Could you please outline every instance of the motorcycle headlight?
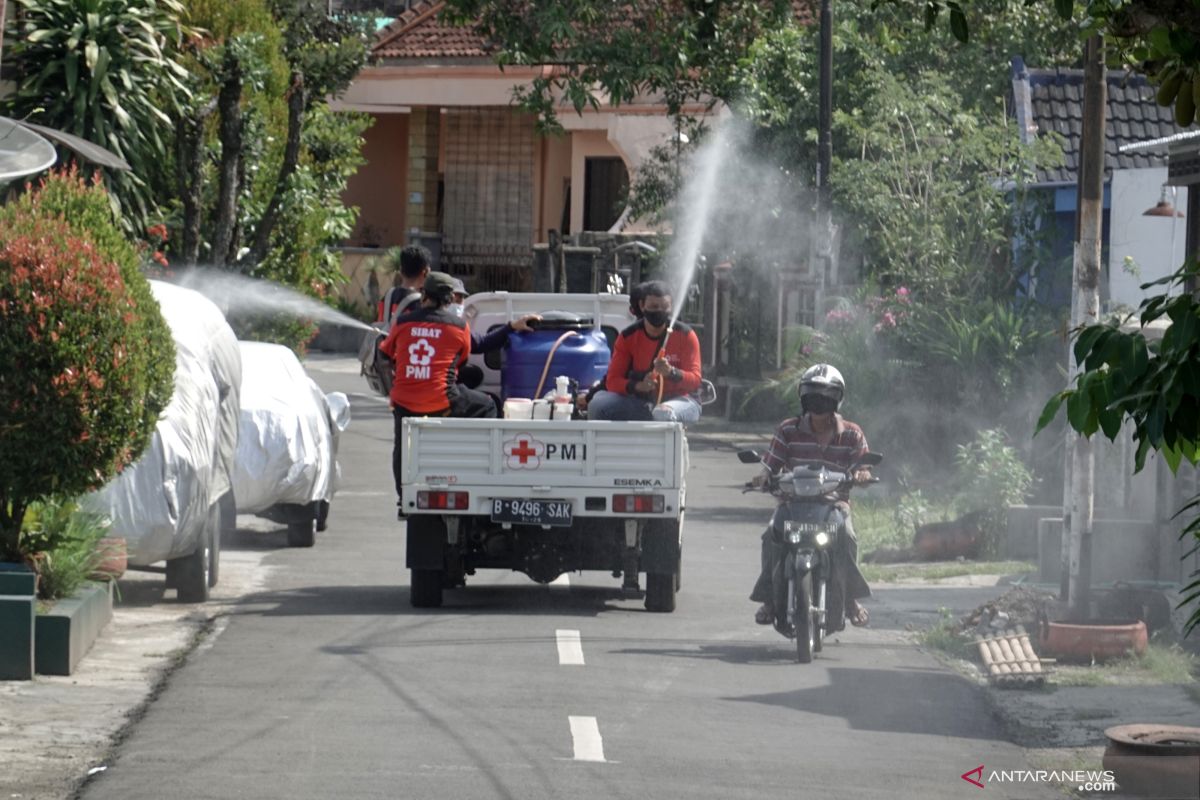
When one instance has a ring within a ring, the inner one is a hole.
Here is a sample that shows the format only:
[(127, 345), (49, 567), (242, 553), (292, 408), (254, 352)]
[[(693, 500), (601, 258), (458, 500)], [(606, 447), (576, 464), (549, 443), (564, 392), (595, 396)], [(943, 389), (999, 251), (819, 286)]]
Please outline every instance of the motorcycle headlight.
[(803, 531), (797, 530), (788, 530), (786, 533), (786, 537), (789, 544), (798, 544), (802, 542), (804, 535)]
[(815, 543), (820, 547), (824, 547), (828, 545), (830, 540), (828, 534), (825, 531), (819, 532), (815, 535)]

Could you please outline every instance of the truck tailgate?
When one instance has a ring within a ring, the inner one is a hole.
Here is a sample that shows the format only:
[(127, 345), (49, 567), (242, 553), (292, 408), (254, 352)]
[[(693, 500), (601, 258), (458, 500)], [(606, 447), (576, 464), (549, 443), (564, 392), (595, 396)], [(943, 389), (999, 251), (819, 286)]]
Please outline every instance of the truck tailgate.
[(427, 418), (410, 418), (403, 421), (403, 483), (407, 485), (483, 485), (499, 487), (658, 488), (681, 488), (686, 467), (686, 445), (682, 428), (678, 423)]

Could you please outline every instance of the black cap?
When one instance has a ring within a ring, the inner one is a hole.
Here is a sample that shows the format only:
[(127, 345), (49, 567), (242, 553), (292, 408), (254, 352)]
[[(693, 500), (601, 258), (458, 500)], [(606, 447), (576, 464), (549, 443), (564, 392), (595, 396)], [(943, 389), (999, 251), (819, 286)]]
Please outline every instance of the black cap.
[(455, 278), (445, 273), (437, 271), (431, 271), (426, 277), (423, 287), (423, 291), (430, 297), (441, 300), (446, 300), (450, 299), (454, 291)]

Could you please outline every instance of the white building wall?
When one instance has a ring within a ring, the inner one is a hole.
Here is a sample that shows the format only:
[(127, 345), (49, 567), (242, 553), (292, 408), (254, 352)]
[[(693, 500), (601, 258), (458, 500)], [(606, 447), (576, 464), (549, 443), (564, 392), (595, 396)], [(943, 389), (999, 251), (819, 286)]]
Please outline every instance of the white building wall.
[[(1164, 168), (1114, 171), (1111, 187), (1109, 267), (1109, 298), (1111, 303), (1136, 308), (1147, 294), (1139, 286), (1170, 274), (1183, 263), (1185, 250), (1185, 220), (1181, 218), (1143, 216), (1144, 212), (1159, 202), (1168, 171)], [(1179, 187), (1177, 196), (1172, 196), (1172, 188), (1168, 187), (1167, 198), (1180, 212), (1187, 208), (1187, 188)], [(1136, 274), (1131, 274), (1125, 262), (1127, 256), (1132, 257), (1136, 267)]]

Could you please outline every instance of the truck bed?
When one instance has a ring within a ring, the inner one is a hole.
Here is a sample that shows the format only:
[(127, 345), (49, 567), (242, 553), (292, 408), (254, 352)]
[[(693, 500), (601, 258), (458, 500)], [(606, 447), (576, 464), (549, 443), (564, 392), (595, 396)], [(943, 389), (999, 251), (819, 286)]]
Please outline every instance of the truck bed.
[[(682, 426), (676, 423), (429, 418), (408, 418), (403, 422), (403, 500), (406, 513), (488, 514), (493, 497), (550, 498), (571, 501), (575, 517), (647, 517), (678, 516), (684, 505), (687, 448)], [(470, 493), (469, 507), (459, 509), (419, 509), (415, 501), (417, 491), (450, 490)], [(664, 496), (661, 512), (614, 513), (613, 495), (644, 494)]]

